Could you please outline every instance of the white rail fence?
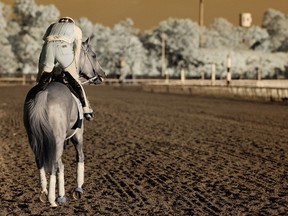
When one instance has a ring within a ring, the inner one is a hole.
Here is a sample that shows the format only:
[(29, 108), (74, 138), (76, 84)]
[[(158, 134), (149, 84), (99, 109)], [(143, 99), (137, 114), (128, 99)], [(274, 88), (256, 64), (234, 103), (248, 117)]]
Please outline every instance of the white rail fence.
[[(172, 86), (170, 85), (185, 86), (191, 85), (196, 86), (231, 86), (229, 87), (238, 86), (252, 87), (279, 88), (288, 88), (288, 79), (277, 79), (271, 80), (273, 79), (261, 80), (251, 80), (253, 79), (246, 80), (242, 79), (234, 80), (229, 81), (229, 84), (226, 79), (220, 80), (198, 79), (188, 79), (184, 80), (180, 79), (146, 79), (140, 78), (130, 79), (126, 79), (124, 83), (119, 83), (119, 80), (115, 78), (108, 78), (102, 83), (105, 85), (116, 85), (120, 84), (125, 85), (153, 84), (158, 85), (165, 85)], [(36, 81), (36, 74), (30, 74), (15, 76), (5, 76), (0, 74), (0, 84), (15, 85), (25, 85), (34, 84)]]
[(23, 85), (32, 84), (36, 82), (36, 75), (32, 75), (28, 74), (27, 75), (15, 76), (3, 76), (5, 75), (0, 76), (0, 85)]
[[(119, 83), (119, 79), (105, 79), (102, 85), (140, 85), (144, 91), (162, 93), (168, 93), (198, 95), (196, 94), (215, 96), (225, 96), (257, 99), (273, 101), (288, 101), (288, 80), (284, 79), (274, 80), (231, 80), (228, 84), (226, 80), (185, 79), (184, 83), (182, 79), (169, 79), (171, 80), (163, 79), (126, 79), (124, 83)], [(0, 77), (0, 85), (31, 85), (36, 83), (36, 75), (23, 75), (16, 77)]]

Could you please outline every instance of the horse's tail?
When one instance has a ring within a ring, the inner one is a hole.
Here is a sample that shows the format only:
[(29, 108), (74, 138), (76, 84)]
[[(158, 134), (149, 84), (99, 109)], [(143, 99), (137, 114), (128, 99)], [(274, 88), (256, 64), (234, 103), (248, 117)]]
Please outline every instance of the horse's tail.
[(41, 91), (36, 94), (30, 98), (27, 97), (24, 108), (24, 121), (26, 129), (28, 134), (29, 140), (30, 145), (35, 155), (37, 165), (39, 169), (43, 167), (49, 172), (51, 172), (53, 162), (55, 158), (56, 148), (55, 138), (51, 127), (48, 121), (47, 110), (46, 112), (47, 104), (47, 99), (48, 91)]

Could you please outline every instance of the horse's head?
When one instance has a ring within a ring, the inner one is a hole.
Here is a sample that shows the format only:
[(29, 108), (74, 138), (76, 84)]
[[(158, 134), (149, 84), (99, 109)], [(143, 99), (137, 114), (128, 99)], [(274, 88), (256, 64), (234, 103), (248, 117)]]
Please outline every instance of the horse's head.
[(79, 64), (79, 76), (87, 80), (83, 83), (97, 84), (101, 83), (104, 79), (106, 77), (105, 73), (97, 60), (96, 53), (92, 50), (89, 42), (89, 38), (84, 42), (82, 42), (80, 57)]

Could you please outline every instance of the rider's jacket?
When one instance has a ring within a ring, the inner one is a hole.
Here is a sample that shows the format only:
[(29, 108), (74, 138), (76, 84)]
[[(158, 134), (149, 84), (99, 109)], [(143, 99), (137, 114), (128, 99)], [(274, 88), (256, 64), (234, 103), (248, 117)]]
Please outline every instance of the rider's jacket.
[(80, 55), (82, 40), (82, 32), (80, 28), (76, 25), (73, 23), (61, 23), (57, 22), (52, 24), (51, 24), (46, 31), (45, 36), (44, 34), (43, 39), (46, 43), (52, 41), (64, 41), (70, 44), (74, 44), (73, 49), (74, 47), (74, 54), (76, 65), (78, 65)]
[(43, 38), (47, 43), (49, 41), (62, 40), (70, 44), (74, 42), (76, 37), (75, 32), (75, 24), (73, 23), (55, 23), (51, 25), (46, 32), (46, 33)]

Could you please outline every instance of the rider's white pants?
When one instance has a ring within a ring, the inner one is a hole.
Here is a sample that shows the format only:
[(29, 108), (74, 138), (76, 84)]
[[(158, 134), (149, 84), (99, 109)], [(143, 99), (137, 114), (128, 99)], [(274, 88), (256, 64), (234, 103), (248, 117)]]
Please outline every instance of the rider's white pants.
[(59, 41), (54, 41), (46, 42), (43, 46), (40, 56), (39, 63), (39, 68), (37, 78), (38, 82), (43, 72), (52, 72), (56, 62), (58, 62), (63, 69), (64, 71), (69, 72), (74, 79), (78, 82), (81, 87), (83, 94), (85, 102), (86, 107), (83, 107), (84, 113), (89, 112), (87, 113), (91, 112), (90, 106), (85, 92), (81, 83), (79, 79), (79, 74), (78, 74), (76, 65), (74, 57), (73, 44), (70, 44), (64, 41), (63, 41), (57, 40)]

